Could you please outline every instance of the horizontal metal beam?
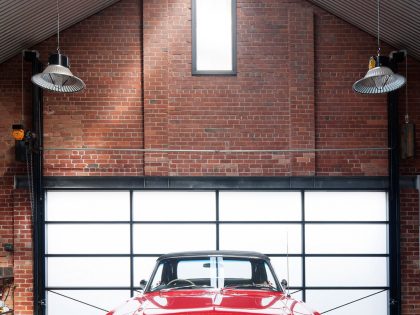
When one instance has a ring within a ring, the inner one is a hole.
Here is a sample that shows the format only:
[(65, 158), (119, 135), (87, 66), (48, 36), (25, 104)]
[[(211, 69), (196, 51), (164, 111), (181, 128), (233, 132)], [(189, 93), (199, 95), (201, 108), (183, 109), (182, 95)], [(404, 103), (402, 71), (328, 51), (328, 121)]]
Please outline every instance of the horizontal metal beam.
[[(260, 189), (288, 189), (308, 189), (331, 190), (387, 190), (389, 186), (388, 177), (384, 176), (298, 176), (278, 176), (274, 177), (268, 176), (257, 177), (253, 176), (239, 176), (235, 177), (213, 176), (183, 176), (153, 177), (131, 176), (48, 176), (44, 178), (44, 188), (47, 189)], [(416, 188), (416, 177), (402, 177), (400, 182), (401, 188)], [(15, 176), (15, 188), (28, 188), (27, 176)]]

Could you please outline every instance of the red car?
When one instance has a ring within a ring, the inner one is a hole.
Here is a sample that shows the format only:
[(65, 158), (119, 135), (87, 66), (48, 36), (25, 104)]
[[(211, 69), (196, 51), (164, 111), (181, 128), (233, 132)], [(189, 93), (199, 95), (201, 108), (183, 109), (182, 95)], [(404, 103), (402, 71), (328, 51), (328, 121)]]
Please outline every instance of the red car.
[(149, 282), (142, 281), (141, 285), (143, 293), (120, 306), (106, 315), (127, 315), (202, 314), (239, 315), (244, 314), (319, 315), (319, 313), (312, 310), (304, 303), (293, 299), (286, 294), (285, 288), (286, 282), (279, 283), (267, 256), (256, 252), (224, 251), (208, 251), (204, 252), (186, 252), (163, 255), (157, 261), (156, 266)]

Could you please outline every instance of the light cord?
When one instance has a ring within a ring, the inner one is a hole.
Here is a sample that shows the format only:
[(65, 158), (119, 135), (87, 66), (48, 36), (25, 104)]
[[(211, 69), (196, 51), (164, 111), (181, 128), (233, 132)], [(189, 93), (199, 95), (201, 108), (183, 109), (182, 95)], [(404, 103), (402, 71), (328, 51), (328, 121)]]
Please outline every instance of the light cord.
[(377, 3), (377, 39), (378, 53), (378, 57), (380, 54), (380, 0), (378, 0)]
[(57, 51), (59, 54), (60, 50), (59, 46), (60, 36), (60, 24), (59, 7), (59, 0), (57, 0)]
[(23, 126), (24, 122), (24, 52), (22, 52), (21, 67), (21, 123)]
[(287, 232), (287, 263), (287, 296), (290, 296), (290, 274), (289, 269), (290, 271), (289, 264), (289, 245), (288, 230)]
[(405, 74), (406, 78), (405, 93), (405, 123), (408, 124), (409, 122), (408, 105), (408, 63), (407, 58), (408, 60), (408, 55), (406, 55), (405, 58)]

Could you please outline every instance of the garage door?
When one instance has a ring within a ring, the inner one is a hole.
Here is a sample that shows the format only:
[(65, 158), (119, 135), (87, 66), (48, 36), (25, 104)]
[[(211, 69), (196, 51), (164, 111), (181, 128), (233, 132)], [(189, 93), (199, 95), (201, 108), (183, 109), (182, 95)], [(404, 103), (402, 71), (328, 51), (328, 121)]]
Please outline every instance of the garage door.
[(46, 192), (45, 234), (45, 259), (46, 309), (48, 315), (103, 314), (137, 292), (141, 280), (149, 277), (156, 259), (160, 254), (177, 251), (224, 249), (229, 250), (255, 250), (269, 255), (280, 279), (289, 278), (292, 296), (306, 301), (322, 312), (339, 315), (359, 313), (367, 315), (388, 314), (389, 266), (387, 193), (382, 191), (257, 191), (207, 190), (203, 191), (157, 190), (118, 190), (112, 191), (70, 190), (51, 190)]

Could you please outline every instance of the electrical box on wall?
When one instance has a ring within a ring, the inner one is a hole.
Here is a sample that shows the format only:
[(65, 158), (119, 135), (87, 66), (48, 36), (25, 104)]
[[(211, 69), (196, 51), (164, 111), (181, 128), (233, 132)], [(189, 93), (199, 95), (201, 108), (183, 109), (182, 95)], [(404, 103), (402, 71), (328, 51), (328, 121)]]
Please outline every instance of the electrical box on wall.
[(26, 160), (26, 149), (27, 151), (25, 140), (25, 131), (23, 125), (19, 124), (14, 124), (12, 127), (12, 136), (15, 140), (15, 159), (16, 161), (25, 162)]
[(413, 123), (404, 123), (401, 129), (401, 158), (403, 159), (414, 158), (415, 154), (415, 127)]

